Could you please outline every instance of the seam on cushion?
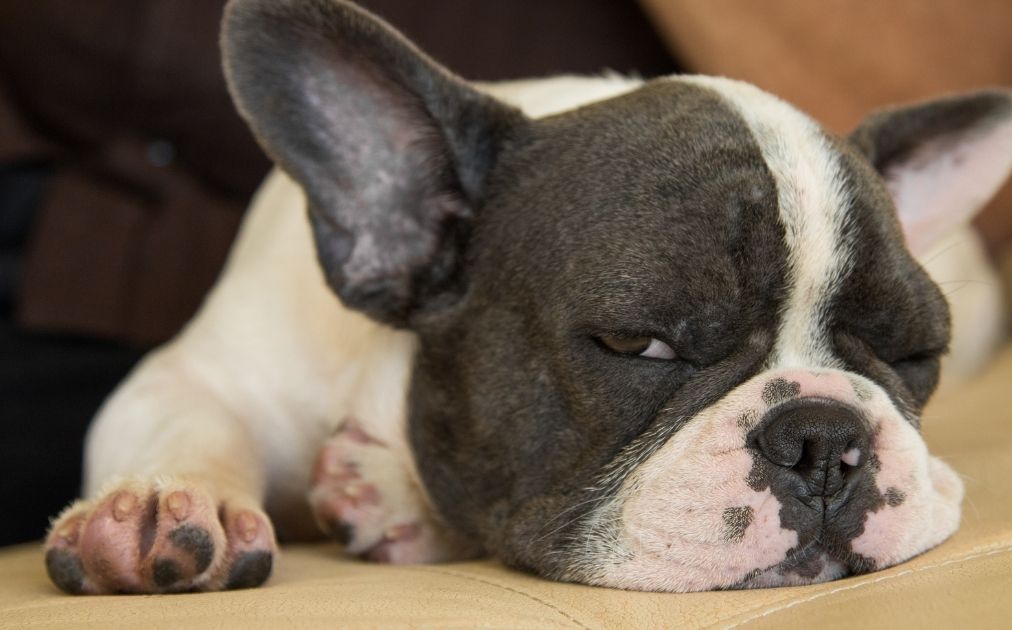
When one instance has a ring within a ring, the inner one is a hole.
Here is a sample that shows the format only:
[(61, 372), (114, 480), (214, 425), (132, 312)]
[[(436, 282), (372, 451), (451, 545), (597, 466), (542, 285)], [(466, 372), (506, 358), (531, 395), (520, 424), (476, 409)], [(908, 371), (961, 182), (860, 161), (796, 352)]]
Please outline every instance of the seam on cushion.
[(987, 546), (972, 551), (968, 554), (947, 560), (943, 562), (927, 565), (913, 569), (909, 569), (893, 574), (883, 576), (856, 584), (840, 587), (826, 591), (801, 599), (796, 599), (785, 603), (781, 603), (759, 614), (755, 614), (737, 622), (724, 626), (726, 630), (734, 629), (772, 614), (828, 596), (843, 592), (857, 589), (917, 573), (993, 555), (1012, 552), (1012, 546), (1003, 543), (1002, 547)]
[(412, 570), (426, 572), (442, 574), (465, 579), (475, 582), (494, 587), (523, 596), (544, 606), (556, 612), (578, 627), (587, 630), (591, 630), (591, 628), (578, 620), (557, 606), (538, 597), (532, 594), (509, 586), (472, 575), (455, 571), (430, 567), (414, 566), (406, 567), (402, 566), (401, 568), (408, 568)]

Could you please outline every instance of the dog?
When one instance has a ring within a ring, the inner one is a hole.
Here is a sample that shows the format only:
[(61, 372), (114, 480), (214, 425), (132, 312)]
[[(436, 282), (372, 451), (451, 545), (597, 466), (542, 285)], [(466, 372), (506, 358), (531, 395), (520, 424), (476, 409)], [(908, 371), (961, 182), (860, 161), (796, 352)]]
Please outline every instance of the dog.
[[(477, 86), (454, 76), (369, 12), (339, 0), (231, 0), (221, 36), (227, 81), (239, 110), (278, 167), (257, 195), (221, 278), (196, 317), (174, 340), (147, 356), (100, 410), (86, 442), (85, 496), (54, 520), (44, 548), (52, 582), (68, 593), (151, 593), (255, 587), (269, 578), (279, 538), (303, 538), (319, 528), (356, 556), (389, 563), (439, 562), (487, 555), (550, 579), (648, 591), (690, 591), (809, 584), (890, 567), (941, 543), (958, 528), (963, 488), (953, 469), (929, 454), (920, 433), (920, 411), (936, 388), (951, 329), (946, 298), (917, 260), (966, 221), (1001, 185), (1012, 167), (1012, 93), (995, 89), (877, 112), (845, 138), (834, 137), (793, 107), (749, 84), (706, 76), (561, 78)], [(970, 328), (994, 330), (997, 319), (976, 306)]]

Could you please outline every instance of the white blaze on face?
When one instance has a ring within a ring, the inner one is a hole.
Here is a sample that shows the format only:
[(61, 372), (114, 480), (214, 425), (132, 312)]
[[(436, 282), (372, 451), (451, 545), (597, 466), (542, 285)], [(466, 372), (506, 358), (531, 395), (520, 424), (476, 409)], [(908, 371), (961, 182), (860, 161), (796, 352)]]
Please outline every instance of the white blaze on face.
[(689, 76), (674, 79), (714, 90), (747, 124), (777, 187), (780, 219), (784, 227), (789, 259), (790, 291), (776, 345), (770, 363), (771, 367), (840, 367), (829, 347), (821, 322), (823, 313), (849, 263), (850, 252), (844, 237), (844, 227), (848, 218), (849, 198), (845, 189), (846, 182), (838, 163), (839, 158), (823, 131), (814, 121), (785, 102), (749, 84), (717, 77)]

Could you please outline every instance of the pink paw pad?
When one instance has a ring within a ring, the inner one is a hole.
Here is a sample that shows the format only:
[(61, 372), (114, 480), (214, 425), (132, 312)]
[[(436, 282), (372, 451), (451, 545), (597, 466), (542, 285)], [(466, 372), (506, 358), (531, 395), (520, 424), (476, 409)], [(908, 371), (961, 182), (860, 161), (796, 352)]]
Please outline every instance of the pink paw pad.
[(57, 519), (46, 541), (46, 564), (50, 577), (57, 586), (70, 593), (130, 593), (175, 592), (253, 586), (263, 582), (269, 575), (276, 545), (269, 521), (258, 509), (233, 508), (228, 503), (218, 504), (209, 492), (190, 484), (157, 484), (153, 482), (128, 482), (94, 502), (79, 502)]

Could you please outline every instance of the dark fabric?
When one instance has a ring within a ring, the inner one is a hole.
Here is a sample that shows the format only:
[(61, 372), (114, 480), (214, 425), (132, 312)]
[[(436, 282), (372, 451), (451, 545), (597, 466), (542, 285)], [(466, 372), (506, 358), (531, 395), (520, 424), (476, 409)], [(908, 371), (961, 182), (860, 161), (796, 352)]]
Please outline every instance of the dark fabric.
[(0, 499), (5, 507), (0, 520), (0, 545), (42, 538), (50, 516), (56, 515), (79, 492), (83, 439), (88, 423), (109, 391), (140, 357), (140, 351), (115, 344), (84, 339), (31, 334), (17, 329), (9, 320), (0, 319), (0, 485)]
[(606, 69), (649, 76), (673, 73), (679, 68), (636, 1), (627, 0), (360, 0), (359, 4), (368, 8), (401, 29), (425, 51), (460, 75), (473, 80), (497, 80), (536, 77), (564, 73), (598, 73)]
[(26, 0), (0, 4), (0, 68), (7, 121), (0, 124), (0, 161), (7, 164), (41, 159), (53, 164), (54, 178), (42, 203), (26, 250), (16, 316), (24, 329), (87, 334), (144, 346), (166, 339), (191, 315), (214, 278), (238, 224), (245, 201), (269, 166), (230, 104), (217, 63), (217, 25), (222, 2), (203, 0), (149, 0), (144, 2), (51, 0)]
[[(101, 402), (147, 348), (170, 337), (193, 313), (218, 272), (248, 199), (269, 166), (230, 104), (219, 69), (217, 31), (223, 0), (6, 0), (0, 3), (0, 501), (6, 508), (0, 522), (0, 545), (40, 537), (50, 516), (78, 493), (83, 432)], [(653, 75), (676, 70), (669, 56), (635, 3), (610, 0), (367, 0), (362, 3), (390, 20), (446, 65), (467, 77), (488, 80), (609, 69)]]
[[(0, 165), (43, 159), (54, 165), (54, 178), (27, 248), (16, 316), (22, 328), (91, 335), (144, 347), (168, 338), (194, 312), (218, 271), (247, 200), (269, 166), (229, 102), (218, 65), (217, 30), (223, 0), (89, 0), (16, 0), (0, 4)], [(609, 69), (649, 75), (674, 71), (673, 63), (635, 3), (610, 0), (497, 1), (449, 0), (427, 2), (369, 0), (363, 3), (399, 26), (442, 62), (469, 78), (496, 79)]]

